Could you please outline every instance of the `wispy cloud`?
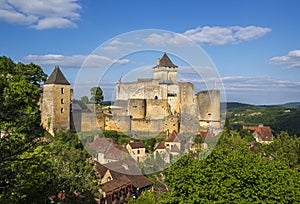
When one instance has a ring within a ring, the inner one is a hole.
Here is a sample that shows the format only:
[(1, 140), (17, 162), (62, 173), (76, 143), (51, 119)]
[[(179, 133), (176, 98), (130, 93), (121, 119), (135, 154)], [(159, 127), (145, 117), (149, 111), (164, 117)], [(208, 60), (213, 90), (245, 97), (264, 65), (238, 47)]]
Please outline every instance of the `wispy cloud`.
[(285, 66), (290, 69), (299, 68), (300, 68), (300, 50), (292, 50), (294, 51), (290, 51), (287, 55), (281, 56), (277, 56), (270, 59), (269, 62), (271, 64)]
[(85, 62), (84, 66), (87, 67), (97, 67), (106, 64), (116, 63), (121, 65), (130, 63), (128, 59), (114, 60), (109, 58), (105, 56), (95, 55), (76, 55), (66, 56), (58, 54), (48, 54), (44, 55), (29, 55), (23, 58), (27, 61), (42, 65), (52, 65), (50, 66), (58, 65), (66, 67), (76, 68), (81, 67)]
[(217, 26), (209, 27), (211, 26), (206, 26), (204, 27), (199, 27), (185, 31), (183, 34), (184, 35), (194, 41), (198, 43), (205, 43), (209, 44), (222, 45), (230, 43), (237, 43), (242, 41), (246, 41), (259, 38), (263, 36), (272, 30), (270, 28), (253, 26), (249, 26), (245, 27), (237, 26), (223, 27)]
[(192, 40), (197, 43), (201, 44), (205, 44), (222, 45), (242, 42), (243, 41), (247, 41), (259, 38), (271, 31), (271, 29), (266, 27), (250, 26), (245, 27), (237, 26), (231, 26), (227, 27), (215, 26), (212, 27), (208, 26), (199, 27), (185, 31), (181, 35), (179, 34), (172, 35), (168, 33), (162, 34), (158, 34), (154, 33), (149, 35), (145, 40), (145, 42), (151, 44), (180, 46), (184, 43), (186, 47), (187, 40), (186, 42), (185, 37)]
[(46, 0), (48, 1), (40, 0), (0, 0), (0, 20), (11, 23), (26, 25), (36, 29), (62, 28), (76, 27), (75, 21), (80, 19), (80, 15), (81, 5), (75, 0)]
[(148, 44), (153, 44), (163, 46), (170, 45), (179, 47), (184, 46), (189, 46), (188, 42), (189, 43), (190, 43), (185, 37), (184, 35), (178, 34), (172, 34), (168, 33), (160, 34), (155, 33), (151, 34), (146, 38), (143, 40)]
[(266, 92), (271, 90), (275, 91), (286, 88), (291, 89), (300, 89), (300, 81), (298, 82), (276, 79), (270, 76), (226, 76), (228, 77), (223, 77), (222, 80), (225, 85), (225, 89), (229, 91), (229, 90), (234, 91), (247, 91)]
[(116, 38), (114, 39), (106, 44), (106, 45), (100, 48), (104, 51), (111, 52), (117, 52), (124, 49), (125, 48), (131, 46), (135, 46), (138, 44), (135, 42), (122, 41), (118, 38)]

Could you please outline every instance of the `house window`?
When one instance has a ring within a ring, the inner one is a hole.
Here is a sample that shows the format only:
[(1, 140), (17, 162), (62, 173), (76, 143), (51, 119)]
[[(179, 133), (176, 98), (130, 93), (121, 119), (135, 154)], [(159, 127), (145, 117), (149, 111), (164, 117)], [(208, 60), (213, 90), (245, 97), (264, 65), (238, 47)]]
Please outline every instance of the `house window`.
[(113, 179), (109, 176), (107, 179), (107, 182), (112, 180)]
[(158, 98), (158, 96), (155, 96), (154, 99), (157, 100)]
[(64, 104), (64, 99), (61, 99), (61, 104)]
[(64, 94), (64, 88), (61, 88), (61, 94)]
[(61, 113), (64, 113), (64, 108), (61, 108)]
[(140, 150), (137, 150), (137, 154), (140, 154)]

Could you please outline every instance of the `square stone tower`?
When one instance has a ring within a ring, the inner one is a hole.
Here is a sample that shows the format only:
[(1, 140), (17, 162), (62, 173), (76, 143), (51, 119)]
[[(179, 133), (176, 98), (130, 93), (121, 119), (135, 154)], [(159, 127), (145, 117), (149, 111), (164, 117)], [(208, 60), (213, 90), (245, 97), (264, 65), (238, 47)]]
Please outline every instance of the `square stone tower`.
[(55, 132), (60, 129), (69, 130), (70, 128), (70, 115), (71, 93), (70, 84), (65, 77), (57, 65), (54, 70), (47, 80), (43, 86), (43, 91), (41, 103), (41, 121), (42, 125), (50, 134), (54, 135)]
[(159, 58), (158, 57), (157, 64), (154, 68), (153, 66), (154, 78), (155, 79), (157, 79), (161, 81), (168, 81), (175, 82), (177, 81), (176, 77), (178, 69), (178, 66), (174, 65), (166, 53), (165, 52), (161, 59)]

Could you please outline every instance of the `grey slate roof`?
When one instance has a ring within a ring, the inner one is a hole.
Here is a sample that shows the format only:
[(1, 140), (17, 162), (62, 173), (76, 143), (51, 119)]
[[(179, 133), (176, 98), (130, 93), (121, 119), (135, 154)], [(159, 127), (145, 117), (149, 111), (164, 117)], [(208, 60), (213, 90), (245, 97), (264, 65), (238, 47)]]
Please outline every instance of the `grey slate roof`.
[(55, 69), (54, 70), (48, 78), (46, 82), (43, 84), (57, 84), (66, 85), (70, 85), (70, 84), (61, 71), (59, 67), (60, 66), (55, 66)]
[(171, 67), (178, 67), (174, 64), (173, 63), (170, 59), (166, 53), (164, 53), (164, 54), (160, 60), (159, 63), (160, 64), (156, 66)]

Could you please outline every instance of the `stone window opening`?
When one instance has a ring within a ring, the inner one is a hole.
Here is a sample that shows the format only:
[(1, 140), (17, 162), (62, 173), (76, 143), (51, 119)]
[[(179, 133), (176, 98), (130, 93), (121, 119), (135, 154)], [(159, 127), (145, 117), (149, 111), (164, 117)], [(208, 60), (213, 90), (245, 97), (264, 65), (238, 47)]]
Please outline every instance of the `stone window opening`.
[(137, 150), (137, 154), (140, 154), (140, 150)]
[(208, 116), (211, 116), (213, 114), (209, 113), (208, 112)]
[(64, 104), (64, 99), (61, 99), (61, 104)]
[(64, 88), (61, 88), (61, 94), (64, 94)]
[(155, 96), (154, 99), (157, 100), (158, 98), (158, 96)]
[(61, 113), (64, 113), (64, 108), (61, 108)]

